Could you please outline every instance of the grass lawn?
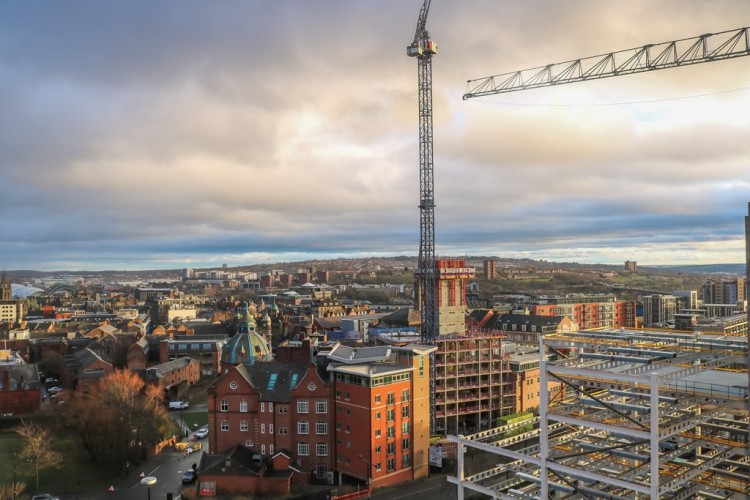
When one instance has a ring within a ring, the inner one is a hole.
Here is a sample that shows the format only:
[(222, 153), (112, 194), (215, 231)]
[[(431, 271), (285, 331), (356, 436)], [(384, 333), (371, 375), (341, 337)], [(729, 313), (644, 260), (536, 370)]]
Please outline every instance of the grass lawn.
[(208, 418), (206, 410), (199, 410), (192, 412), (183, 410), (183, 415), (182, 415), (186, 425), (193, 431), (208, 424)]
[[(113, 471), (89, 460), (88, 454), (80, 450), (78, 444), (69, 442), (66, 438), (55, 438), (55, 446), (64, 453), (65, 458), (60, 468), (49, 468), (40, 470), (39, 479), (39, 490), (43, 492), (51, 492), (55, 494), (62, 494), (93, 490), (101, 488), (105, 489), (113, 477)], [(14, 467), (14, 453), (19, 451), (23, 443), (22, 438), (12, 431), (0, 432), (0, 483), (9, 484), (13, 483)], [(15, 466), (16, 481), (26, 483), (26, 494), (36, 491), (36, 481), (33, 464), (17, 460)]]

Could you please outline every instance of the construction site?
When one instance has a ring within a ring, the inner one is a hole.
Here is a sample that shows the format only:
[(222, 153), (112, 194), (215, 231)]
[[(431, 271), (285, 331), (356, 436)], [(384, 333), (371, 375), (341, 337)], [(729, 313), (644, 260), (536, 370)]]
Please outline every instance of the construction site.
[[(457, 486), (460, 500), (466, 491), (479, 492), (494, 498), (546, 498), (556, 495), (567, 498), (633, 499), (638, 498), (746, 498), (750, 491), (750, 476), (748, 398), (748, 339), (744, 337), (617, 329), (544, 336), (540, 341), (541, 350), (556, 353), (554, 361), (541, 361), (542, 388), (553, 382), (563, 383), (564, 389), (554, 401), (542, 390), (542, 410), (538, 417), (479, 433), (449, 437), (458, 444), (458, 474), (448, 480)], [(466, 457), (485, 453), (497, 455), (497, 464), (486, 470), (471, 470), (475, 460)]]

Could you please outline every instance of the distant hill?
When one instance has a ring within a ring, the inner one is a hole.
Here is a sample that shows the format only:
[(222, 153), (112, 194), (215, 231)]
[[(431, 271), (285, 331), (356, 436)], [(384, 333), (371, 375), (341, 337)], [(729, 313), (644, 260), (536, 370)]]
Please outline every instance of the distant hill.
[(645, 269), (665, 270), (675, 272), (702, 274), (737, 275), (746, 275), (746, 264), (742, 263), (733, 263), (731, 264), (716, 264), (694, 265), (673, 265), (651, 266), (638, 266)]

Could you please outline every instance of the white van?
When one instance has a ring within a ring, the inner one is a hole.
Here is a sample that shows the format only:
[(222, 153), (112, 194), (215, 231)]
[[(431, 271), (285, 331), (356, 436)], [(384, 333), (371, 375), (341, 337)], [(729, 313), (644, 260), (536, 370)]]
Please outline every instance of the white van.
[(189, 407), (189, 403), (184, 401), (170, 401), (168, 407), (171, 410), (175, 410), (186, 409)]

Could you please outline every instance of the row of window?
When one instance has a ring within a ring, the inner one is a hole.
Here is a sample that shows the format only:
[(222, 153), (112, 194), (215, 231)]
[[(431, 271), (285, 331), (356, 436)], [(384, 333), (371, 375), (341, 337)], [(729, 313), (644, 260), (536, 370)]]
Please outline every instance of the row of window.
[[(323, 400), (315, 401), (315, 413), (322, 414), (327, 413), (327, 401)], [(297, 413), (309, 413), (309, 402), (305, 400), (297, 401)], [(226, 399), (219, 402), (219, 410), (222, 412), (228, 412), (230, 408), (229, 402)], [(248, 412), (248, 402), (244, 400), (239, 402), (239, 412)], [(277, 405), (279, 414), (288, 413), (288, 405)], [(267, 406), (269, 414), (274, 412), (274, 402), (268, 402)], [(260, 402), (259, 411), (262, 413), (266, 412), (266, 402)]]
[[(315, 456), (328, 456), (328, 443), (316, 443), (315, 448)], [(309, 456), (310, 452), (310, 447), (309, 443), (305, 442), (299, 442), (297, 452), (298, 456)]]
[[(396, 458), (387, 458), (387, 471), (391, 472), (396, 470)], [(409, 454), (403, 454), (401, 461), (403, 469), (409, 467)], [(351, 462), (349, 456), (342, 458), (341, 454), (336, 456), (337, 462), (340, 462), (344, 461), (348, 466)], [(372, 463), (375, 472), (380, 472), (382, 469), (382, 465), (380, 462)]]
[[(327, 422), (319, 422), (321, 421), (315, 423), (315, 433), (318, 435), (324, 435), (328, 434), (328, 429)], [(309, 434), (310, 427), (308, 421), (297, 422), (297, 430), (298, 434)], [(249, 427), (248, 421), (244, 420), (239, 422), (240, 431), (244, 432), (248, 431)], [(223, 420), (220, 425), (220, 429), (223, 431), (229, 431), (230, 425), (227, 420)], [(283, 435), (288, 434), (288, 430), (285, 426), (278, 429), (278, 434)], [(266, 434), (266, 424), (262, 423), (260, 426), (260, 434)], [(268, 424), (268, 434), (274, 434), (274, 424)]]

